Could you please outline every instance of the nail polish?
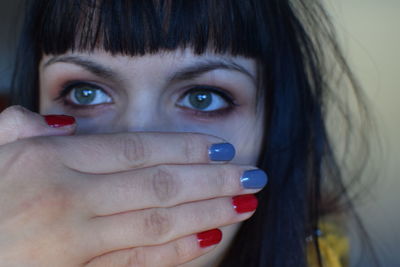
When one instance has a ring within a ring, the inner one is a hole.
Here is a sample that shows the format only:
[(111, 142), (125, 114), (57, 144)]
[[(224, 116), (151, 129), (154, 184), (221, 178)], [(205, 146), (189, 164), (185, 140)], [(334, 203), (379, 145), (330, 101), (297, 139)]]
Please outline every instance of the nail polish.
[(222, 231), (218, 229), (214, 229), (212, 230), (211, 230), (200, 233), (197, 234), (197, 238), (199, 243), (199, 246), (202, 248), (208, 247), (219, 243), (222, 239)]
[(75, 122), (75, 118), (71, 116), (63, 115), (45, 115), (44, 118), (47, 124), (51, 127), (55, 128), (59, 128), (74, 124)]
[(209, 149), (209, 157), (211, 161), (229, 161), (233, 159), (235, 155), (235, 149), (233, 145), (229, 143), (220, 143), (218, 144), (213, 144)]
[(242, 213), (250, 212), (255, 211), (258, 205), (258, 201), (256, 197), (254, 195), (250, 194), (248, 195), (243, 195), (237, 196), (232, 198), (232, 202), (233, 206), (237, 213), (241, 214)]
[(243, 187), (243, 188), (248, 189), (258, 189), (262, 188), (267, 184), (268, 178), (265, 172), (259, 169), (254, 169), (256, 170), (249, 170), (244, 172), (240, 180)]

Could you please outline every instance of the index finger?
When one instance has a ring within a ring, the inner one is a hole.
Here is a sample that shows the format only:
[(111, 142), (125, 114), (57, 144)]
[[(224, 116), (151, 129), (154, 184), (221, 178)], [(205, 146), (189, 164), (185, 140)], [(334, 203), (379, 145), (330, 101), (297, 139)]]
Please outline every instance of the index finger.
[(54, 138), (56, 146), (57, 154), (61, 157), (63, 164), (70, 168), (83, 172), (94, 173), (109, 173), (126, 170), (153, 166), (161, 164), (199, 164), (222, 161), (223, 162), (232, 160), (235, 154), (235, 150), (232, 145), (219, 138), (207, 135), (191, 133), (159, 133), (137, 132), (135, 133), (103, 134), (101, 135), (83, 135)]

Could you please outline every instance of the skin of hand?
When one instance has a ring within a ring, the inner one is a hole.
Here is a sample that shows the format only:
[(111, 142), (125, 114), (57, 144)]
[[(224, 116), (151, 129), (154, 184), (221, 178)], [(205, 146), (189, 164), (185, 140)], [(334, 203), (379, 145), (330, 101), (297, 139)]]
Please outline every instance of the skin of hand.
[(213, 163), (209, 157), (210, 146), (225, 142), (221, 139), (207, 135), (187, 133), (129, 133), (115, 134), (73, 135), (76, 126), (72, 124), (58, 128), (49, 126), (41, 116), (17, 107), (12, 107), (0, 113), (0, 128), (5, 130), (0, 136), (0, 197), (0, 266), (157, 266), (161, 262), (166, 266), (175, 266), (191, 260), (212, 250), (214, 246), (203, 248), (199, 246), (197, 233), (211, 229), (240, 222), (250, 217), (254, 211), (240, 212), (233, 206), (232, 197), (256, 193), (261, 189), (245, 189), (240, 181), (244, 172), (255, 167)]
[(30, 112), (29, 110), (19, 106), (11, 106), (0, 113), (0, 124), (1, 128), (0, 135), (0, 145), (2, 145), (13, 142), (17, 140), (31, 137), (40, 136), (71, 135), (75, 133), (76, 125), (74, 118), (65, 118), (69, 120), (67, 125), (63, 125), (63, 127), (58, 127), (50, 126), (51, 122), (52, 121), (46, 122), (46, 118), (38, 114)]

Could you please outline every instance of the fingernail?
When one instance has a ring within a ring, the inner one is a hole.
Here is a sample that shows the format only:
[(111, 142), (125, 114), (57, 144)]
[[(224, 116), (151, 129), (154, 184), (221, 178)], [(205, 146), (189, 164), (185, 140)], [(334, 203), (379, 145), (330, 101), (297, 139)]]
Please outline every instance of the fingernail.
[(222, 239), (222, 231), (218, 229), (214, 229), (212, 230), (211, 230), (200, 233), (197, 234), (197, 238), (199, 243), (199, 246), (202, 248), (208, 247), (219, 243)]
[(249, 170), (244, 172), (240, 180), (243, 187), (243, 188), (248, 189), (259, 189), (264, 187), (267, 183), (268, 178), (265, 172), (259, 169), (254, 169), (256, 170)]
[(258, 205), (258, 201), (256, 197), (254, 195), (250, 194), (251, 195), (242, 195), (234, 197), (232, 202), (233, 206), (237, 213), (243, 213), (250, 212), (255, 211)]
[(209, 149), (209, 156), (210, 160), (215, 161), (229, 161), (233, 159), (235, 155), (235, 149), (233, 145), (229, 143), (221, 143), (217, 144), (213, 144)]
[(44, 118), (47, 124), (51, 127), (55, 128), (59, 128), (74, 124), (75, 122), (75, 118), (70, 116), (64, 115), (45, 115)]

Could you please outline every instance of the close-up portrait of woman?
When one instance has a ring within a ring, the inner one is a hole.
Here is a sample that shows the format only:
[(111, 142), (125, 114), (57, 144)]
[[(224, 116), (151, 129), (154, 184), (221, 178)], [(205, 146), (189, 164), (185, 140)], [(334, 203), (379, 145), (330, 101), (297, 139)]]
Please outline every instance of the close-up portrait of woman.
[(364, 257), (374, 266), (380, 266), (379, 257), (363, 218), (358, 214), (353, 196), (362, 193), (358, 182), (364, 175), (369, 152), (368, 132), (373, 128), (366, 95), (341, 51), (332, 21), (321, 0), (30, 0), (21, 4), (21, 21), (7, 106), (0, 114), (0, 266), (75, 266), (90, 267), (101, 266), (162, 267), (166, 266), (205, 267), (230, 266), (259, 267), (312, 266), (343, 267), (351, 265), (348, 224), (352, 225)]

